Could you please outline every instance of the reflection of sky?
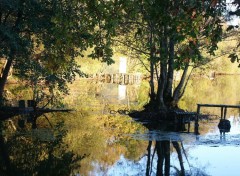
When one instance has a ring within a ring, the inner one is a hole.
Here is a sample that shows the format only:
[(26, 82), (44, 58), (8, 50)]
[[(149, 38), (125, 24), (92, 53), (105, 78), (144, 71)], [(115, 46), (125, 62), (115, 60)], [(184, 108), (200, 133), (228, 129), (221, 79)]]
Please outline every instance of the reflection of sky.
[(118, 162), (114, 164), (114, 166), (110, 169), (108, 170), (107, 175), (110, 176), (137, 176), (135, 175), (141, 176), (145, 176), (146, 167), (146, 163), (147, 163), (146, 157), (142, 158), (140, 161), (136, 162), (125, 159), (124, 156), (121, 156)]
[[(239, 25), (240, 21), (240, 18), (234, 15), (234, 16), (231, 17), (230, 21), (228, 21), (228, 24), (231, 25)], [(227, 0), (226, 3), (227, 3), (227, 7), (228, 11), (236, 11), (237, 9), (237, 7), (231, 4), (233, 1), (234, 0)]]
[(221, 142), (220, 136), (218, 130), (214, 132), (216, 133), (200, 137), (200, 145), (193, 147), (189, 152), (190, 163), (195, 167), (201, 166), (206, 167), (205, 170), (209, 175), (218, 176), (232, 176), (239, 175), (239, 169), (238, 171), (240, 160), (240, 128), (239, 117), (230, 116), (231, 128), (230, 132), (225, 134), (225, 140)]
[(126, 96), (126, 87), (127, 89), (126, 85), (118, 85), (118, 99), (121, 100), (125, 100)]
[(204, 167), (206, 173), (210, 175), (217, 176), (230, 176), (239, 175), (240, 151), (240, 147), (236, 146), (223, 146), (219, 147), (205, 146), (201, 145), (193, 148), (189, 151), (188, 157), (190, 162), (192, 166), (197, 167)]
[[(219, 132), (217, 128), (215, 132), (208, 133), (208, 134), (199, 136), (199, 141), (194, 140), (194, 135), (190, 134), (185, 134), (177, 135), (177, 133), (171, 133), (167, 134), (166, 132), (149, 132), (141, 136), (140, 134), (132, 135), (131, 136), (136, 139), (141, 140), (146, 140), (150, 139), (165, 140), (168, 138), (172, 141), (177, 140), (182, 140), (184, 147), (186, 151), (190, 165), (189, 167), (187, 160), (183, 154), (184, 164), (186, 171), (189, 175), (199, 175), (199, 170), (201, 175), (224, 176), (235, 176), (239, 175), (239, 169), (238, 169), (240, 161), (240, 118), (232, 116), (229, 119), (231, 123), (231, 131), (225, 135), (226, 142), (221, 141)], [(111, 175), (118, 176), (118, 175), (125, 176), (145, 175), (147, 160), (147, 156), (142, 157), (139, 161), (133, 161), (126, 159), (122, 154), (120, 158), (107, 172), (107, 175)], [(180, 169), (178, 158), (176, 153), (171, 153), (171, 164)], [(155, 154), (154, 160), (154, 164), (153, 171), (152, 175), (156, 175), (156, 167), (157, 159)], [(174, 171), (172, 167), (170, 171)], [(158, 134), (161, 137), (157, 137)], [(189, 142), (190, 139), (193, 142)]]

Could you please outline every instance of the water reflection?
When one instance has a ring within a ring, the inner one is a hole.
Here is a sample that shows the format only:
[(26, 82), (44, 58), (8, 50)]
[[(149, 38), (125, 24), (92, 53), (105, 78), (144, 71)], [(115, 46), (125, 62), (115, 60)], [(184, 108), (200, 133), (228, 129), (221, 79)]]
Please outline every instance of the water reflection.
[[(128, 86), (119, 89), (126, 93), (120, 95), (118, 91), (118, 85), (77, 82), (71, 89), (72, 96), (65, 97), (69, 107), (75, 107), (76, 111), (66, 115), (56, 114), (49, 118), (55, 131), (51, 129), (47, 121), (38, 121), (38, 130), (36, 135), (31, 129), (31, 126), (13, 133), (8, 133), (5, 127), (2, 139), (6, 147), (6, 153), (9, 157), (10, 169), (6, 167), (7, 160), (2, 156), (0, 162), (0, 175), (7, 175), (7, 171), (12, 171), (16, 175), (69, 175), (108, 176), (129, 175), (133, 176), (140, 175), (199, 175), (237, 175), (239, 162), (240, 150), (240, 119), (237, 112), (228, 111), (228, 119), (231, 124), (231, 129), (229, 133), (221, 134), (218, 128), (219, 119), (200, 122), (200, 130), (201, 135), (197, 136), (193, 134), (182, 133), (160, 130), (147, 130), (141, 123), (135, 122), (125, 114), (110, 114), (111, 109), (116, 111), (126, 108), (137, 108), (142, 107), (146, 101), (148, 93), (148, 84), (136, 86)], [(228, 105), (236, 103), (238, 98), (236, 93), (237, 89), (232, 89), (230, 85), (233, 81), (222, 79), (215, 78), (210, 84), (207, 80), (199, 80), (199, 85), (189, 86), (181, 106), (186, 108), (190, 111), (196, 111), (196, 103), (221, 103), (225, 101)], [(48, 139), (53, 135), (56, 140), (48, 142), (43, 140), (42, 135), (49, 134), (45, 128), (51, 131), (52, 135)], [(57, 128), (55, 120), (61, 118), (63, 115), (64, 123), (61, 127)], [(0, 152), (4, 150), (2, 144)], [(215, 113), (220, 113), (218, 108)], [(129, 107), (127, 102), (129, 98)], [(238, 80), (233, 83), (237, 84)], [(119, 101), (122, 98), (126, 99)]]
[[(40, 175), (38, 176), (63, 175), (70, 175), (75, 169), (79, 168), (78, 162), (85, 157), (79, 157), (70, 151), (68, 149), (68, 145), (62, 141), (67, 132), (64, 128), (64, 121), (58, 121), (54, 126), (54, 128), (50, 129), (43, 127), (38, 128), (33, 130), (30, 128), (18, 129), (15, 131), (13, 131), (1, 121), (0, 151), (1, 156), (0, 161), (0, 175), (14, 176), (16, 175), (27, 176)], [(51, 137), (49, 139), (49, 132)]]
[(125, 85), (118, 85), (118, 99), (121, 100), (125, 100), (126, 98), (126, 90), (127, 86)]
[[(155, 126), (151, 126), (151, 124), (143, 124), (148, 128), (149, 132), (133, 134), (129, 135), (137, 140), (141, 140), (148, 141), (148, 145), (146, 149), (147, 153), (143, 156), (141, 160), (145, 160), (145, 171), (140, 174), (141, 175), (151, 176), (152, 175), (163, 176), (163, 175), (167, 176), (172, 175), (182, 175), (182, 176), (186, 175), (184, 163), (186, 160), (190, 167), (188, 160), (182, 141), (182, 138), (185, 138), (192, 142), (195, 140), (195, 135), (190, 133), (184, 133), (174, 132), (175, 130), (174, 125), (164, 124), (162, 121), (162, 125), (156, 130)], [(175, 152), (177, 155), (178, 164), (172, 164), (171, 155)], [(132, 173), (128, 175), (133, 175)], [(185, 161), (184, 159), (185, 156)]]
[[(197, 137), (196, 144), (199, 145), (218, 146), (223, 146), (221, 145), (228, 146), (239, 146), (240, 144), (240, 132), (239, 119), (240, 117), (238, 116), (230, 116), (228, 119), (231, 125), (231, 128), (229, 132), (225, 132), (218, 128), (218, 126), (219, 120), (213, 120), (209, 122), (211, 126), (211, 127), (206, 134), (203, 130), (203, 134)], [(201, 126), (205, 125), (205, 123), (201, 122), (203, 123), (199, 125)]]
[(209, 125), (208, 132), (202, 131), (201, 135), (196, 135), (189, 133), (181, 133), (168, 131), (154, 130), (149, 130), (148, 132), (142, 133), (129, 134), (133, 139), (143, 141), (148, 145), (146, 148), (146, 153), (136, 161), (132, 161), (127, 159), (123, 156), (108, 170), (107, 175), (124, 175), (126, 172), (129, 175), (189, 175), (230, 175), (237, 175), (238, 169), (237, 163), (239, 163), (239, 158), (237, 157), (240, 152), (240, 130), (239, 121), (240, 117), (236, 116), (231, 116), (227, 119), (231, 122), (231, 130), (226, 133), (220, 133), (218, 127), (219, 119), (206, 121), (207, 123), (203, 121), (200, 125), (203, 126)]
[(155, 150), (158, 158), (157, 161), (156, 175), (160, 176), (164, 175), (169, 176), (170, 174), (170, 155), (171, 153), (170, 146), (171, 142), (173, 146), (177, 152), (180, 166), (180, 170), (178, 170), (175, 166), (175, 168), (177, 171), (177, 175), (185, 175), (185, 171), (183, 162), (183, 158), (180, 145), (179, 144), (177, 141), (174, 141), (170, 142), (169, 140), (164, 140), (166, 141), (156, 141), (155, 146), (155, 148), (152, 155), (151, 153), (152, 141), (149, 141), (149, 144), (147, 149), (148, 153), (147, 156), (147, 160), (146, 175), (149, 176), (151, 175), (153, 168), (153, 163), (151, 162), (151, 158), (154, 157), (155, 152)]
[[(218, 127), (219, 119), (201, 122), (199, 131), (201, 135), (197, 136), (190, 134), (156, 130), (141, 133), (134, 129), (136, 124), (129, 119), (124, 121), (125, 117), (118, 114), (112, 115), (90, 115), (93, 109), (89, 105), (93, 100), (99, 104), (95, 106), (99, 108), (105, 103), (108, 102), (108, 109), (116, 111), (126, 105), (126, 101), (119, 101), (118, 85), (107, 85), (98, 86), (98, 96), (91, 97), (92, 92), (87, 85), (80, 87), (81, 90), (87, 90), (88, 96), (78, 94), (71, 99), (78, 97), (78, 101), (73, 101), (77, 107), (87, 107), (87, 111), (81, 116), (77, 115), (73, 121), (67, 123), (71, 132), (68, 136), (69, 144), (71, 142), (73, 151), (77, 153), (87, 153), (87, 157), (81, 162), (82, 167), (79, 173), (86, 175), (105, 175), (109, 176), (124, 175), (146, 175), (147, 172), (150, 175), (157, 175), (157, 173), (168, 173), (171, 175), (178, 175), (181, 173), (187, 175), (220, 175), (227, 172), (234, 176), (234, 166), (230, 165), (232, 157), (235, 164), (240, 162), (232, 153), (233, 149), (236, 154), (240, 152), (238, 147), (240, 139), (240, 135), (239, 126), (234, 126), (233, 121), (238, 122), (237, 118), (229, 119), (231, 123), (231, 131), (221, 136)], [(237, 84), (236, 79), (217, 78), (211, 81), (207, 80), (201, 80), (189, 86), (187, 90), (186, 95), (181, 103), (181, 107), (190, 111), (196, 111), (196, 103), (218, 103), (235, 104), (237, 101), (237, 90), (228, 85), (232, 83)], [(126, 99), (130, 99), (131, 106), (137, 101), (140, 108), (142, 102), (146, 102), (143, 95), (147, 95), (148, 90), (148, 86), (140, 86), (136, 89), (132, 89), (127, 85), (126, 92)], [(208, 113), (219, 114), (219, 110), (209, 109)], [(239, 112), (228, 111), (227, 115), (239, 113)], [(229, 162), (224, 164), (219, 164), (226, 158)], [(181, 155), (178, 154), (176, 148), (181, 151)], [(170, 153), (164, 154), (164, 151), (169, 151), (170, 148)], [(90, 84), (90, 89), (94, 86)], [(169, 156), (170, 154), (170, 165), (169, 162)], [(220, 162), (215, 160), (221, 159)], [(105, 102), (101, 100), (105, 98)], [(83, 98), (86, 101), (82, 102)], [(181, 160), (183, 161), (181, 166)]]
[[(146, 148), (146, 152), (143, 156), (138, 159), (140, 160), (132, 161), (128, 160), (123, 156), (108, 170), (107, 175), (113, 176), (114, 175), (123, 175), (126, 173), (129, 175), (142, 175), (153, 176), (158, 175), (156, 176), (167, 175), (209, 175), (205, 173), (205, 168), (200, 167), (195, 165), (190, 164), (192, 163), (191, 157), (189, 155), (189, 143), (194, 143), (195, 140), (194, 135), (188, 134), (181, 134), (156, 131), (149, 131), (149, 133), (131, 135), (137, 140), (144, 140), (148, 145)], [(146, 138), (149, 137), (149, 140)]]

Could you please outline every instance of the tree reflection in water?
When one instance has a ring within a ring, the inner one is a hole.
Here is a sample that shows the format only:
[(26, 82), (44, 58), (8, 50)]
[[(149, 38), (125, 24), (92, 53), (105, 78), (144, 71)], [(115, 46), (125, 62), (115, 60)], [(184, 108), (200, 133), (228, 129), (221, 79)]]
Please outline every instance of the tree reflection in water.
[(152, 155), (152, 159), (151, 156), (151, 150), (153, 143), (152, 141), (149, 141), (149, 144), (147, 149), (148, 153), (147, 155), (147, 159), (146, 176), (150, 176), (152, 171), (153, 162), (153, 158), (155, 154), (156, 151), (158, 159), (157, 162), (157, 168), (156, 175), (161, 176), (163, 175), (168, 176), (170, 175), (170, 155), (171, 153), (170, 148), (170, 144), (171, 142), (174, 148), (175, 148), (177, 152), (181, 170), (179, 172), (178, 170), (175, 166), (174, 168), (178, 171), (178, 174), (176, 175), (181, 175), (181, 176), (185, 175), (185, 171), (183, 163), (183, 159), (180, 145), (179, 144), (177, 141), (174, 141), (170, 142), (170, 140), (166, 140), (162, 141), (156, 141), (155, 148)]
[[(202, 175), (200, 176), (209, 175), (204, 172), (204, 168), (196, 168), (190, 165), (182, 140), (182, 137), (185, 136), (188, 138), (194, 137), (194, 134), (187, 134), (183, 135), (178, 132), (174, 132), (173, 128), (167, 125), (165, 125), (169, 127), (167, 128), (163, 126), (157, 128), (152, 128), (148, 125), (149, 132), (147, 140), (149, 140), (147, 150), (146, 174), (146, 176), (156, 175), (159, 176), (163, 176), (176, 175), (180, 176), (191, 175)], [(178, 158), (179, 167), (176, 166), (174, 160), (174, 165), (171, 161), (171, 157), (173, 153), (173, 149), (175, 150)], [(187, 169), (184, 168), (188, 165)], [(146, 138), (143, 136), (144, 140)]]
[(0, 175), (15, 175), (28, 176), (37, 175), (41, 176), (70, 175), (74, 169), (78, 169), (77, 161), (81, 160), (84, 157), (79, 157), (75, 156), (72, 152), (67, 150), (67, 145), (63, 143), (63, 138), (66, 134), (66, 130), (63, 128), (64, 122), (58, 122), (52, 130), (52, 139), (44, 139), (42, 135), (40, 139), (35, 135), (32, 130), (27, 129), (23, 129), (10, 134), (3, 134), (3, 131), (7, 130), (2, 124), (1, 129), (1, 134), (0, 143), (1, 141), (0, 152), (1, 156), (0, 161)]

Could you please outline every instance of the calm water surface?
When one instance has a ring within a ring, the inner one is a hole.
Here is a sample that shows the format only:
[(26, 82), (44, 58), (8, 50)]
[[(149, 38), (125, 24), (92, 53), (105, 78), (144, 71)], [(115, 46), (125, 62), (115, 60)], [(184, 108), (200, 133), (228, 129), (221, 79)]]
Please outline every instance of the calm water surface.
[[(192, 133), (185, 133), (169, 132), (162, 129), (152, 131), (146, 128), (143, 124), (136, 122), (126, 114), (130, 110), (141, 110), (144, 104), (146, 104), (149, 90), (148, 83), (144, 82), (138, 85), (122, 85), (99, 83), (83, 80), (79, 80), (70, 86), (70, 96), (64, 97), (68, 107), (76, 109), (70, 113), (47, 114), (47, 116), (38, 119), (38, 129), (32, 131), (30, 126), (15, 132), (9, 124), (3, 132), (9, 151), (11, 162), (17, 171), (20, 167), (21, 173), (16, 175), (50, 175), (113, 176), (162, 175), (160, 174), (179, 175), (201, 175), (228, 176), (239, 175), (240, 151), (240, 123), (239, 110), (228, 109), (227, 117), (231, 123), (231, 129), (229, 133), (221, 134), (217, 126), (219, 122), (220, 109), (216, 108), (204, 108), (200, 111), (205, 114), (214, 114), (211, 119), (200, 121), (200, 135), (197, 136)], [(213, 80), (201, 78), (196, 78), (190, 81), (185, 95), (180, 103), (180, 107), (189, 111), (196, 111), (196, 103), (229, 104), (240, 104), (239, 88), (240, 86), (240, 77), (230, 76), (218, 77)], [(193, 131), (193, 123), (189, 131)], [(51, 140), (55, 138), (57, 142)], [(0, 171), (0, 174), (5, 172)]]
[[(140, 124), (135, 122), (127, 115), (116, 113), (120, 109), (126, 110), (139, 109), (146, 103), (147, 99), (146, 95), (148, 90), (147, 84), (126, 86), (107, 84), (92, 84), (91, 89), (88, 87), (90, 83), (82, 84), (79, 81), (79, 86), (77, 90), (71, 90), (76, 94), (72, 100), (78, 107), (81, 112), (85, 110), (86, 114), (81, 116), (82, 120), (85, 125), (82, 130), (77, 128), (81, 128), (83, 125), (71, 125), (71, 123), (67, 123), (71, 129), (69, 129), (68, 141), (75, 145), (76, 149), (72, 146), (73, 151), (78, 150), (77, 153), (81, 154), (85, 153), (87, 157), (80, 162), (82, 168), (77, 173), (81, 175), (147, 175), (145, 174), (154, 175), (159, 174), (161, 169), (164, 173), (168, 166), (170, 175), (179, 175), (181, 171), (180, 158), (173, 144), (177, 142), (179, 146), (182, 159), (182, 169), (186, 175), (214, 175), (218, 176), (225, 175), (238, 175), (238, 163), (240, 163), (240, 126), (239, 110), (228, 110), (227, 117), (231, 123), (231, 132), (224, 134), (220, 134), (218, 127), (219, 118), (215, 117), (211, 120), (206, 120), (200, 123), (200, 135), (197, 136), (191, 133), (179, 133), (160, 131), (150, 131)], [(240, 77), (226, 76), (224, 77), (218, 77), (214, 80), (204, 79), (196, 79), (191, 81), (184, 97), (180, 104), (181, 108), (191, 111), (196, 111), (196, 103), (202, 103), (225, 104), (239, 104), (240, 100), (238, 93), (238, 88), (240, 84)], [(220, 115), (220, 109), (214, 108), (203, 108), (201, 113)], [(167, 145), (169, 157), (164, 156), (160, 156), (156, 153), (166, 152), (159, 149), (158, 145), (163, 146)], [(79, 135), (79, 133), (88, 133), (84, 137)], [(152, 142), (149, 150), (149, 141), (153, 141)], [(161, 157), (164, 158), (162, 164), (160, 161)], [(165, 158), (169, 158), (167, 162)]]

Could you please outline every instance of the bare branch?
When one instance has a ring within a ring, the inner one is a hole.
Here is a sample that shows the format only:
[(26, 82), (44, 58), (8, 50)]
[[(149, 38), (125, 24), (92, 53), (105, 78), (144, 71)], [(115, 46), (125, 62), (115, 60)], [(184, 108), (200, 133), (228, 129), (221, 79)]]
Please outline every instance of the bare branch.
[(133, 50), (137, 51), (138, 52), (146, 55), (150, 55), (150, 53), (143, 51), (142, 50), (135, 47), (131, 45), (129, 45), (129, 44), (116, 39), (113, 39), (113, 41), (118, 42), (132, 49)]
[(194, 68), (192, 68), (189, 74), (184, 86), (182, 91), (179, 97), (180, 100), (184, 94), (189, 80), (191, 76), (192, 72)]
[[(118, 42), (130, 48), (131, 49), (146, 55), (150, 55), (150, 53), (145, 52), (137, 48), (126, 43), (116, 39), (115, 39), (112, 41)], [(146, 65), (140, 58), (139, 56), (138, 59), (147, 71), (150, 72), (150, 71)]]
[(183, 74), (180, 81), (178, 85), (174, 91), (173, 96), (173, 100), (174, 102), (178, 102), (180, 94), (180, 92), (182, 88), (184, 85), (185, 80), (187, 75), (188, 67), (189, 69), (189, 64), (186, 64), (184, 70)]
[(52, 129), (53, 127), (53, 126), (48, 118), (44, 113), (43, 115), (46, 119), (51, 127)]

